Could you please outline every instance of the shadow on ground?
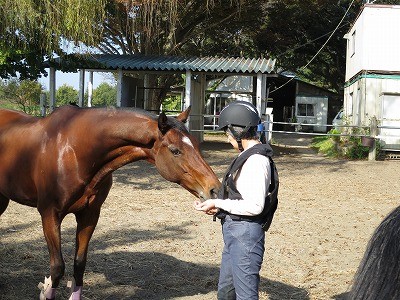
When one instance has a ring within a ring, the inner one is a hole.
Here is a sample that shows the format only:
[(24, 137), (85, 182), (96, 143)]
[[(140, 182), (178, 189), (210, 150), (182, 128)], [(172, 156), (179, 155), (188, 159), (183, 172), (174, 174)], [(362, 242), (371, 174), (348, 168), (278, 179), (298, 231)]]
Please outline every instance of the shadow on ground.
[[(110, 233), (93, 239), (90, 247), (84, 291), (84, 299), (152, 299), (157, 300), (207, 294), (217, 290), (219, 266), (187, 262), (173, 256), (157, 252), (135, 252), (127, 250), (107, 252), (108, 247), (118, 245), (128, 245), (142, 240), (151, 239), (156, 243), (158, 238), (163, 238), (167, 235), (177, 239), (190, 239), (182, 231), (176, 228), (170, 228), (168, 233), (156, 232), (142, 232), (130, 229), (119, 230), (117, 234)], [(44, 239), (33, 239), (27, 236), (25, 242), (17, 242), (0, 243), (0, 292), (2, 300), (21, 299), (34, 299), (38, 298), (39, 291), (36, 286), (48, 272), (48, 255)], [(305, 300), (309, 299), (307, 291), (287, 284), (262, 278), (261, 290), (267, 292), (271, 300), (286, 299)], [(66, 274), (56, 294), (62, 299), (69, 297), (65, 282), (72, 277), (72, 266), (73, 242), (63, 243), (64, 255), (67, 265)], [(19, 227), (2, 228), (1, 236), (9, 239), (16, 231), (32, 225), (28, 222)], [(73, 240), (74, 230), (70, 229), (63, 232), (64, 240)]]

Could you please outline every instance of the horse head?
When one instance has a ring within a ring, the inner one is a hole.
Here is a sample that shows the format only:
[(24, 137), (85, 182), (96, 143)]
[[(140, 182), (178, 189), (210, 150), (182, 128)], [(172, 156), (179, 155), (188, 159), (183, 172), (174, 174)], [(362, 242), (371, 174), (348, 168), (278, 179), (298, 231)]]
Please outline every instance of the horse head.
[(169, 181), (177, 183), (202, 200), (216, 197), (217, 190), (220, 186), (220, 182), (213, 171), (204, 159), (201, 154), (197, 140), (189, 133), (184, 124), (189, 116), (190, 111), (190, 107), (175, 118), (168, 117), (162, 112), (158, 118), (158, 125), (159, 133), (158, 138), (154, 145), (154, 160), (156, 167), (161, 175)]

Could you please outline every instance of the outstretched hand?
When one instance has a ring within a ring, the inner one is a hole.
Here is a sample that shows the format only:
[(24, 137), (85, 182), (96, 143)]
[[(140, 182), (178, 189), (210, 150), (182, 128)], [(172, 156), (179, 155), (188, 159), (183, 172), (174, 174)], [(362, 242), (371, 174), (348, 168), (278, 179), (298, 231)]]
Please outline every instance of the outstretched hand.
[(214, 215), (218, 210), (215, 206), (215, 204), (214, 199), (209, 199), (201, 203), (199, 200), (194, 201), (194, 208), (199, 211), (203, 211), (207, 214), (210, 215)]

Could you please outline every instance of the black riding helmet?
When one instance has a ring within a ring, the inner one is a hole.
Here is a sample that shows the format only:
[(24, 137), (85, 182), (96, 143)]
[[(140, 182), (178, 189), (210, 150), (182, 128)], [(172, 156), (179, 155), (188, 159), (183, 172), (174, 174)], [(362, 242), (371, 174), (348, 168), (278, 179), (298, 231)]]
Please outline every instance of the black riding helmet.
[[(234, 101), (225, 106), (220, 113), (219, 117), (218, 126), (218, 130), (229, 130), (234, 136), (239, 145), (239, 150), (241, 147), (241, 139), (243, 134), (247, 133), (250, 128), (256, 127), (260, 124), (261, 120), (256, 108), (253, 104), (245, 101)], [(235, 126), (243, 128), (242, 134), (238, 134), (234, 129)]]
[(233, 126), (237, 126), (245, 128), (246, 127), (253, 127), (257, 126), (260, 122), (260, 117), (255, 106), (249, 102), (243, 101), (234, 101), (225, 106), (220, 113), (219, 117), (218, 126), (218, 130), (225, 130), (229, 125)]

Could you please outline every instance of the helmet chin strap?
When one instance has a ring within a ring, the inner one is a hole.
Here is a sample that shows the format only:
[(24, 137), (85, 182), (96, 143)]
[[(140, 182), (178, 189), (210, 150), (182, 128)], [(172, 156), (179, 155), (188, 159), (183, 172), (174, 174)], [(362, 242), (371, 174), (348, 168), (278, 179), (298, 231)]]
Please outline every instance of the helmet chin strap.
[(239, 151), (242, 152), (244, 149), (242, 143), (242, 135), (246, 133), (250, 127), (249, 125), (246, 126), (242, 132), (242, 134), (237, 133), (234, 129), (232, 125), (228, 125), (228, 127), (230, 131), (233, 135), (235, 137), (236, 143), (237, 141)]

